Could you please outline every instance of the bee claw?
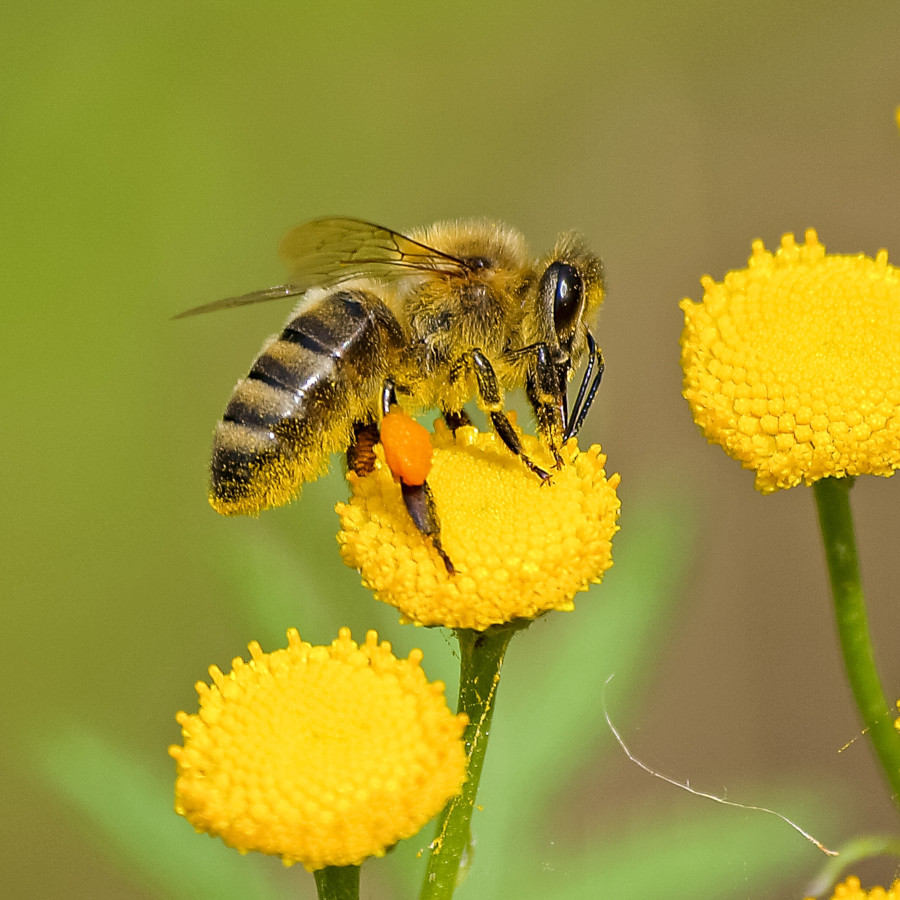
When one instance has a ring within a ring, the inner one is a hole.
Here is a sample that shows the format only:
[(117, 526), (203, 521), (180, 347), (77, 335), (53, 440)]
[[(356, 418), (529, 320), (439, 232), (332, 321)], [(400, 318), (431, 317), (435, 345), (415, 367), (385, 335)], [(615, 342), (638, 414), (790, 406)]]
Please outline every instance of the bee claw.
[(549, 482), (551, 478), (551, 474), (537, 465), (526, 456), (523, 453), (520, 457), (528, 469), (531, 471), (541, 479), (542, 484), (545, 484)]

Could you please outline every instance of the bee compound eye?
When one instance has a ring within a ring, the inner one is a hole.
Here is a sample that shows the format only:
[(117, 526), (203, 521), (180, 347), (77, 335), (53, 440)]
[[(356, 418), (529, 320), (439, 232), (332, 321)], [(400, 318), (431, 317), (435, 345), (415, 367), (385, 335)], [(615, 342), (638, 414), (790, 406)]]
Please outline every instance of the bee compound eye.
[(575, 267), (567, 263), (557, 261), (549, 265), (542, 278), (542, 294), (547, 302), (552, 302), (553, 317), (557, 335), (561, 338), (572, 333), (582, 304), (583, 286), (581, 275)]

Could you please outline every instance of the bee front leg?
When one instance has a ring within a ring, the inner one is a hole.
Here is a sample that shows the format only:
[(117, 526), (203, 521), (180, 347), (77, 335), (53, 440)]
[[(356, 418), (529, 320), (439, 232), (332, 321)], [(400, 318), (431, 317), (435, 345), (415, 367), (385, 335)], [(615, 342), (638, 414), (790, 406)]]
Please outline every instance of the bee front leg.
[(605, 369), (605, 365), (602, 352), (596, 343), (591, 333), (587, 330), (586, 335), (588, 346), (588, 361), (572, 412), (571, 417), (564, 415), (566, 424), (565, 439), (571, 437), (577, 433), (582, 425), (593, 402), (600, 385)]
[(493, 367), (481, 350), (473, 349), (467, 356), (475, 374), (479, 403), (488, 415), (496, 432), (510, 451), (520, 458), (527, 467), (545, 482), (549, 481), (550, 474), (538, 466), (525, 454), (520, 440), (503, 409), (501, 389)]
[(561, 469), (563, 462), (559, 449), (565, 440), (566, 404), (566, 371), (553, 363), (546, 344), (538, 344), (533, 346), (534, 354), (534, 365), (530, 370), (526, 380), (526, 391), (534, 412), (539, 432), (553, 455), (556, 467)]

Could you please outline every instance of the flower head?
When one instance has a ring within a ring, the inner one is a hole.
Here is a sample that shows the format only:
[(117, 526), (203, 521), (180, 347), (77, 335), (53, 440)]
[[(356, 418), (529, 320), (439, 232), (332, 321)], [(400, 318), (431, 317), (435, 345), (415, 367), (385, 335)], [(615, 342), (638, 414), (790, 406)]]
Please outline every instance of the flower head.
[(344, 628), (331, 646), (310, 646), (291, 628), (287, 648), (264, 654), (257, 643), (250, 644), (251, 661), (235, 659), (229, 675), (211, 666), (212, 686), (199, 682), (200, 714), (178, 713), (185, 744), (169, 748), (177, 764), (176, 810), (198, 829), (220, 838), (242, 852), (254, 850), (281, 856), (286, 864), (300, 861), (310, 872), (328, 866), (357, 865), (370, 856), (380, 856), (399, 840), (413, 835), (458, 792), (464, 779), (465, 757), (461, 736), (467, 718), (448, 712), (441, 682), (428, 683), (420, 666), (422, 653), (415, 649), (407, 660), (396, 659), (388, 642), (380, 643), (374, 630), (359, 647)]
[[(857, 877), (851, 875), (846, 881), (836, 885), (831, 900), (900, 900), (900, 881), (895, 881), (892, 887), (887, 890), (880, 887), (876, 887), (867, 892), (861, 888), (861, 883)], [(808, 898), (808, 900), (814, 900), (814, 898)]]
[[(611, 540), (617, 529), (619, 475), (605, 477), (605, 458), (597, 445), (581, 453), (572, 439), (562, 449), (564, 467), (553, 471), (550, 484), (544, 484), (492, 433), (481, 433), (472, 427), (460, 427), (454, 436), (440, 419), (435, 425), (433, 466), (427, 479), (440, 523), (440, 544), (456, 571), (452, 575), (431, 543), (417, 529), (404, 505), (400, 489), (387, 465), (379, 464), (372, 475), (362, 478), (349, 474), (353, 496), (349, 503), (338, 505), (342, 528), (338, 537), (345, 562), (361, 571), (363, 579), (379, 599), (398, 608), (407, 622), (482, 630), (492, 625), (535, 617), (551, 609), (571, 610), (575, 593), (586, 589), (612, 565)], [(525, 452), (540, 465), (552, 470), (552, 461), (537, 438), (520, 434)]]
[(808, 230), (802, 246), (788, 233), (774, 255), (757, 240), (747, 269), (728, 273), (722, 283), (703, 277), (703, 302), (681, 301), (686, 323), (681, 338), (684, 393), (696, 421), (710, 442), (720, 443), (731, 456), (756, 473), (756, 488), (765, 493), (830, 476), (891, 475), (900, 465), (900, 369), (895, 365), (900, 348), (900, 276), (883, 250), (875, 257), (826, 254), (814, 231)]

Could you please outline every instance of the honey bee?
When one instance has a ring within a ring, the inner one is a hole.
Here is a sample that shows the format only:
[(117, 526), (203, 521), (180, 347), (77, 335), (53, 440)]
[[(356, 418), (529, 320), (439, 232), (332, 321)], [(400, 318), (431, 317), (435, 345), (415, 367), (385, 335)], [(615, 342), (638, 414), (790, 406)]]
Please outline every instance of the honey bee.
[[(504, 409), (504, 389), (524, 385), (540, 435), (558, 466), (562, 464), (559, 447), (581, 427), (601, 380), (604, 359), (587, 325), (605, 297), (601, 263), (575, 235), (562, 235), (551, 253), (536, 260), (529, 255), (521, 233), (488, 220), (439, 223), (404, 234), (354, 218), (321, 218), (294, 228), (283, 239), (279, 250), (292, 279), (286, 284), (189, 309), (182, 316), (291, 296), (301, 297), (280, 333), (267, 339), (246, 377), (239, 380), (214, 435), (209, 498), (212, 506), (221, 514), (253, 514), (295, 499), (303, 484), (326, 471), (331, 453), (346, 451), (351, 468), (363, 472), (371, 468), (379, 421), (395, 402), (411, 413), (437, 407), (453, 428), (468, 421), (463, 405), (474, 397), (505, 445), (538, 477), (546, 481), (550, 474), (527, 457)], [(567, 382), (585, 357), (588, 364), (572, 409), (567, 402)], [(422, 532), (436, 534), (437, 525), (427, 512), (410, 510)]]

